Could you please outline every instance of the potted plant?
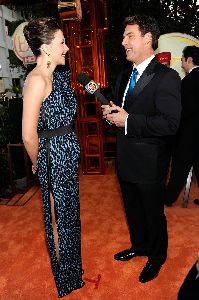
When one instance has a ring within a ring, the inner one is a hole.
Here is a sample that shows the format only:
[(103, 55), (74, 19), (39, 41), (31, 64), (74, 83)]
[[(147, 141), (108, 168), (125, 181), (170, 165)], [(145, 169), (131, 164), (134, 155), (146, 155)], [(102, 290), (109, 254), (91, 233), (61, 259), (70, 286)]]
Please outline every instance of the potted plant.
[(8, 100), (3, 93), (0, 99), (0, 179), (1, 177), (0, 184), (0, 197), (5, 197), (7, 192), (9, 189), (9, 173), (8, 166), (7, 153), (7, 149), (6, 144), (10, 141), (12, 125), (10, 123), (7, 102)]

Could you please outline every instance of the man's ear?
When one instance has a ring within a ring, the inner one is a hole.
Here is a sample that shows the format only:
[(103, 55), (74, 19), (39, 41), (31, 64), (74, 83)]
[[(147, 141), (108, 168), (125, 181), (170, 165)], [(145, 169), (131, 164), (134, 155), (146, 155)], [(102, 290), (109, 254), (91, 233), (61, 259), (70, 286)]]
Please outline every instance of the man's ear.
[(189, 64), (193, 64), (193, 58), (192, 57), (188, 57), (186, 62)]
[(149, 32), (145, 34), (146, 45), (147, 44), (153, 45), (152, 44), (152, 36), (151, 32)]

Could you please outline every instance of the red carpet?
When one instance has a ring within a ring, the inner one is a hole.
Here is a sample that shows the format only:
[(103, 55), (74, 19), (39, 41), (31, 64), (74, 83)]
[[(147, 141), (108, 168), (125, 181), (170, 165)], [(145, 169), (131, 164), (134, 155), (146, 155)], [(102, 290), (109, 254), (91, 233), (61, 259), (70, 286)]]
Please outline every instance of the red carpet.
[[(81, 289), (74, 292), (62, 299), (90, 300), (176, 300), (178, 290), (187, 272), (194, 262), (199, 248), (198, 242), (199, 230), (198, 222), (199, 208), (192, 203), (193, 198), (199, 195), (199, 188), (192, 186), (188, 208), (180, 208), (182, 199), (180, 198), (174, 207), (165, 209), (168, 221), (169, 237), (169, 245), (168, 258), (159, 275), (155, 280), (145, 284), (139, 283), (138, 278), (147, 258), (135, 258), (128, 262), (118, 262), (113, 260), (114, 253), (129, 247), (128, 232), (117, 183), (115, 175), (99, 175), (87, 176), (80, 176), (81, 215), (82, 223), (82, 250), (85, 286)], [(53, 300), (58, 299), (50, 267), (49, 257), (46, 249), (42, 213), (42, 207), (39, 190), (33, 196), (24, 206), (0, 206), (0, 300)]]

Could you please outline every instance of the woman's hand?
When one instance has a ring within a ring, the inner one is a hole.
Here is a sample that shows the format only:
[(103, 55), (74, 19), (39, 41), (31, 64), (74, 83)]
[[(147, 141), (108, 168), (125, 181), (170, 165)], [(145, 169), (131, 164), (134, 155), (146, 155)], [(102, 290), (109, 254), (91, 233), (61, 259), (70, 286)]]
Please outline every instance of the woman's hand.
[(34, 165), (32, 165), (32, 173), (35, 174), (36, 174), (37, 170), (37, 167)]

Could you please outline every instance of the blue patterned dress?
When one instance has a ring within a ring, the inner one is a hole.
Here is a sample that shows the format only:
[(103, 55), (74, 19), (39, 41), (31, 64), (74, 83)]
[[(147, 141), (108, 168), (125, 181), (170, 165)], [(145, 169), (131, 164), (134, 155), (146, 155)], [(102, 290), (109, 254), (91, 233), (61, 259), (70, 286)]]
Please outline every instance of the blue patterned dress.
[[(39, 138), (38, 171), (38, 175), (41, 187), (44, 211), (44, 218), (46, 235), (53, 273), (58, 292), (58, 296), (61, 297), (68, 294), (75, 289), (81, 288), (84, 284), (82, 277), (81, 248), (81, 238), (79, 196), (78, 175), (78, 162), (80, 150), (76, 136), (73, 131), (60, 136), (55, 136), (48, 139), (44, 138)], [(72, 124), (76, 110), (76, 101), (73, 90), (70, 86), (69, 71), (61, 71), (55, 70), (53, 76), (53, 88), (51, 93), (42, 103), (38, 124), (38, 132), (48, 129), (54, 129)], [(52, 225), (51, 207), (49, 193), (53, 194), (55, 217), (57, 228), (59, 251), (59, 260), (57, 256)], [(48, 165), (48, 153), (49, 155), (49, 168)]]

